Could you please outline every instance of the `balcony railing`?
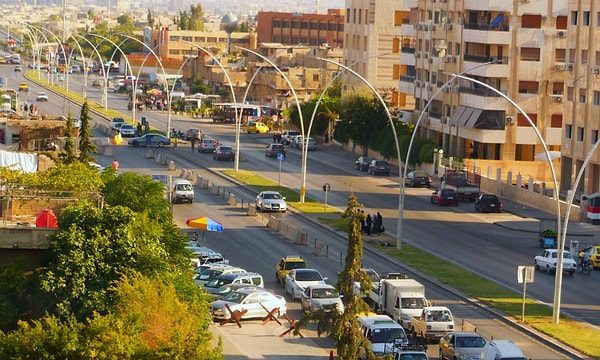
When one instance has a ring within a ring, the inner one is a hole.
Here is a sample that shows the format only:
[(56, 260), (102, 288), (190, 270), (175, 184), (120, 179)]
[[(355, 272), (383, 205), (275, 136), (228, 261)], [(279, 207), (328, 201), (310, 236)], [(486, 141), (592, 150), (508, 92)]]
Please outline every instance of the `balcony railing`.
[(464, 26), (465, 29), (475, 30), (490, 31), (502, 31), (506, 32), (509, 31), (509, 25), (507, 24), (501, 24), (495, 27), (493, 27), (488, 23), (465, 23)]

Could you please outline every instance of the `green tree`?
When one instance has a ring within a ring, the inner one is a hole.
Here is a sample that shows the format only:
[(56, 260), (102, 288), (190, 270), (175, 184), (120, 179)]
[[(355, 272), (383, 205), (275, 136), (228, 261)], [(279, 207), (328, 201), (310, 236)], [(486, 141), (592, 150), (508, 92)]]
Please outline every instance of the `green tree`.
[[(339, 117), (338, 113), (340, 104), (340, 99), (337, 97), (331, 96), (327, 93), (321, 100), (312, 125), (311, 134), (322, 134), (329, 129), (329, 124), (334, 122)], [(305, 103), (301, 105), (302, 114), (305, 133), (307, 132), (318, 98), (321, 94), (315, 96)], [(301, 123), (297, 108), (297, 107), (290, 108), (290, 121), (298, 128), (302, 128)]]
[(250, 31), (249, 23), (246, 21), (245, 21), (241, 23), (237, 26), (236, 32), (240, 32), (247, 33)]
[(60, 155), (62, 160), (65, 164), (69, 164), (77, 161), (77, 156), (75, 150), (73, 139), (73, 118), (69, 112), (67, 119), (65, 135), (65, 143), (63, 151)]
[(154, 16), (154, 14), (148, 7), (147, 16), (147, 21), (151, 29), (155, 29), (154, 28), (156, 20)]
[(190, 6), (189, 29), (187, 30), (198, 31), (203, 31), (204, 29), (204, 15), (202, 7), (200, 4), (196, 4), (198, 5), (192, 5)]
[(79, 152), (79, 157), (80, 161), (85, 162), (93, 160), (92, 154), (96, 152), (96, 148), (95, 144), (91, 142), (91, 132), (90, 125), (89, 108), (87, 98), (83, 103), (81, 108), (80, 117), (81, 124), (80, 129)]
[(363, 207), (353, 193), (350, 193), (346, 209), (342, 217), (349, 221), (348, 242), (344, 268), (339, 274), (336, 289), (339, 293), (344, 294), (345, 309), (343, 313), (331, 312), (326, 312), (321, 309), (314, 313), (305, 315), (298, 323), (295, 333), (312, 321), (316, 321), (318, 334), (326, 333), (334, 339), (336, 346), (338, 358), (342, 360), (354, 360), (362, 347), (370, 352), (370, 345), (361, 332), (357, 317), (361, 314), (369, 311), (369, 305), (354, 291), (355, 283), (359, 283), (361, 289), (372, 289), (372, 280), (366, 273), (360, 270), (363, 254), (363, 247), (361, 231), (363, 221), (365, 216), (361, 209)]

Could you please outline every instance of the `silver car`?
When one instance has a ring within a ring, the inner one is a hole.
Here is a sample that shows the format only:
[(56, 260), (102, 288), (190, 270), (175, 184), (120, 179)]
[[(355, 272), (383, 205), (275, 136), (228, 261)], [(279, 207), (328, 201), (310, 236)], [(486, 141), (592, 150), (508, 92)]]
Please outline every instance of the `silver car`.
[(483, 337), (475, 332), (451, 332), (440, 339), (439, 346), (439, 359), (474, 360), (478, 360), (486, 342)]
[(171, 143), (169, 138), (161, 134), (154, 133), (150, 133), (140, 137), (129, 139), (128, 144), (135, 147), (140, 146), (154, 146), (163, 147)]
[(314, 312), (323, 309), (325, 312), (336, 311), (343, 314), (344, 306), (340, 295), (332, 285), (326, 284), (324, 285), (311, 285), (307, 286), (301, 296), (301, 307), (304, 312)]
[(317, 143), (315, 139), (311, 137), (308, 138), (300, 142), (299, 147), (301, 149), (303, 149), (304, 146), (306, 146), (308, 151), (312, 151), (317, 150)]
[(211, 303), (212, 314), (215, 319), (223, 320), (231, 318), (230, 312), (243, 311), (240, 319), (263, 318), (272, 310), (276, 308), (278, 309), (276, 316), (280, 316), (286, 313), (286, 301), (284, 297), (275, 294), (267, 290), (248, 288), (245, 287), (232, 292), (220, 299)]
[(273, 191), (262, 191), (256, 198), (256, 208), (262, 211), (277, 211), (286, 212), (287, 209), (286, 198), (282, 196), (279, 192)]

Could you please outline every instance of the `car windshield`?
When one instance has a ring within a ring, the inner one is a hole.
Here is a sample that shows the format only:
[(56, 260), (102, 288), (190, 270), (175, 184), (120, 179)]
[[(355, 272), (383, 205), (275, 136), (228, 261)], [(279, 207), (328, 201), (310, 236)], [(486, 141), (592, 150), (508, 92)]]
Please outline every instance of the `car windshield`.
[(204, 286), (208, 288), (218, 288), (224, 285), (229, 284), (233, 282), (233, 279), (231, 278), (216, 278), (206, 283)]
[(428, 360), (428, 358), (426, 354), (422, 353), (401, 353), (399, 357), (399, 360)]
[(296, 274), (296, 280), (299, 281), (321, 281), (322, 279), (321, 275), (318, 272), (314, 271), (301, 271), (297, 273)]
[(315, 298), (324, 298), (322, 299), (329, 298), (337, 298), (338, 296), (334, 289), (314, 289), (312, 293), (312, 297)]
[(307, 268), (306, 263), (302, 262), (287, 262), (284, 269), (289, 270), (301, 268)]
[(397, 339), (405, 339), (406, 335), (404, 331), (400, 328), (388, 328), (384, 329), (374, 329), (372, 333), (371, 343), (393, 343)]
[(226, 295), (222, 300), (237, 303), (242, 303), (244, 299), (245, 299), (247, 295), (246, 294), (234, 291)]
[(190, 184), (177, 184), (176, 186), (176, 190), (183, 191), (193, 191), (192, 185)]
[(480, 348), (484, 346), (485, 345), (485, 341), (481, 337), (469, 336), (467, 337), (458, 337), (456, 341), (456, 346), (462, 348)]
[(387, 162), (383, 161), (378, 161), (374, 164), (377, 166), (387, 166)]
[(280, 199), (282, 198), (280, 194), (276, 193), (267, 193), (265, 194), (264, 195), (264, 199)]
[(220, 151), (232, 151), (232, 148), (230, 147), (220, 147), (220, 149), (219, 147)]

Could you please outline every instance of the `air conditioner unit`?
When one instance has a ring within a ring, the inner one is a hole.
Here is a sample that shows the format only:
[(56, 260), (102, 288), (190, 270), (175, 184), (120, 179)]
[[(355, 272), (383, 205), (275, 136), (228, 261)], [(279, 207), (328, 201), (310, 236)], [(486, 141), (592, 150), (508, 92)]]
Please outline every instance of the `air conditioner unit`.
[(448, 60), (448, 56), (443, 56), (442, 58), (441, 56), (441, 60), (443, 63), (447, 63), (449, 62)]
[(556, 65), (555, 63), (555, 70), (558, 71), (564, 71), (565, 69), (565, 64), (561, 63), (557, 63)]
[(459, 93), (460, 87), (459, 85), (455, 85), (453, 86), (452, 87), (451, 92), (454, 93)]
[(416, 57), (414, 58), (420, 58), (421, 56), (421, 52), (415, 52), (414, 56)]
[(505, 120), (507, 124), (511, 124), (513, 121), (513, 117), (509, 116), (508, 115), (505, 119)]
[(460, 17), (458, 19), (458, 24), (460, 25), (464, 25), (464, 18)]
[(442, 28), (445, 30), (452, 30), (452, 24), (448, 23), (444, 24), (442, 24)]
[(567, 33), (566, 30), (560, 30), (558, 31), (557, 32), (557, 36), (560, 37), (565, 37)]
[(421, 87), (422, 82), (419, 80), (415, 80), (414, 83), (415, 88), (417, 88)]
[(415, 23), (413, 27), (414, 27), (414, 30), (420, 30), (420, 25), (419, 23)]
[(430, 58), (429, 61), (430, 64), (432, 64), (434, 59), (432, 58)]
[(443, 92), (446, 93), (450, 93), (451, 89), (451, 88), (450, 86), (446, 86), (445, 88), (444, 86)]
[(425, 125), (429, 125), (430, 123), (430, 119), (428, 118), (426, 119), (425, 120)]
[(600, 68), (596, 67), (591, 69), (591, 74), (596, 75), (600, 75)]
[(557, 103), (561, 103), (563, 102), (563, 98), (562, 95), (551, 95), (550, 97), (552, 101)]
[(573, 71), (573, 64), (565, 64), (565, 70), (568, 71)]
[(450, 117), (448, 116), (443, 116), (440, 118), (440, 122), (443, 124), (448, 123), (450, 119)]
[(431, 24), (427, 25), (427, 30), (430, 31), (434, 31), (435, 29), (435, 25)]
[(427, 90), (429, 91), (433, 91), (433, 85), (429, 84), (427, 86)]

